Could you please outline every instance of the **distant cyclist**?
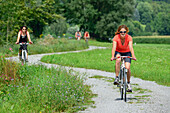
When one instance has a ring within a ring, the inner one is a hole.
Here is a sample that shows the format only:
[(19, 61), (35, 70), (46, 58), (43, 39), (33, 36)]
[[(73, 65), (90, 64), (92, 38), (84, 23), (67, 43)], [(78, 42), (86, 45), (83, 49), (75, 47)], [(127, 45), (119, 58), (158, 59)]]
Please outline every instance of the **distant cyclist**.
[(77, 31), (75, 34), (76, 39), (79, 40), (80, 40), (81, 36), (81, 32)]
[(88, 39), (90, 38), (89, 32), (87, 30), (84, 34), (84, 38), (86, 43), (88, 43)]
[[(130, 32), (129, 31), (127, 26), (126, 25), (122, 25), (120, 26), (119, 26), (117, 30), (113, 39), (112, 55), (111, 60), (115, 59), (114, 58), (114, 57), (123, 56), (131, 56), (135, 59), (136, 59), (133, 48), (133, 47), (132, 43), (133, 45), (132, 37), (126, 33)], [(127, 74), (128, 89), (127, 92), (132, 92), (132, 89), (130, 83), (131, 69), (130, 71), (131, 60), (130, 58), (126, 58), (125, 61), (125, 66), (128, 71)], [(115, 82), (114, 80), (114, 85), (118, 85), (119, 83), (119, 79), (118, 77), (120, 69), (120, 63), (121, 59), (119, 58), (117, 59), (116, 60), (115, 69), (116, 75)]]
[[(33, 41), (32, 43), (29, 32), (27, 31), (27, 27), (26, 26), (22, 26), (19, 31), (18, 34), (17, 40), (16, 44), (20, 43), (24, 43), (22, 42), (27, 43), (27, 38), (28, 40), (32, 45)], [(22, 47), (23, 46), (20, 46), (19, 51), (19, 59), (21, 59), (22, 53), (21, 55)], [(27, 62), (29, 60), (27, 59), (26, 59)], [(26, 52), (28, 53), (28, 51)], [(28, 58), (28, 56), (26, 57)], [(27, 55), (28, 55), (29, 54), (27, 54)]]

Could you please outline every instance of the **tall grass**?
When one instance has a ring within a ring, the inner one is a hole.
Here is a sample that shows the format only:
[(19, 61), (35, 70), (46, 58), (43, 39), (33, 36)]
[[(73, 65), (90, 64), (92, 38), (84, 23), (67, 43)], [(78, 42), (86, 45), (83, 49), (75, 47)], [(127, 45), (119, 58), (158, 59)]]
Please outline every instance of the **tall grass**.
[(88, 101), (92, 96), (92, 94), (88, 86), (84, 85), (83, 84), (83, 79), (80, 78), (77, 74), (73, 75), (71, 71), (69, 72), (64, 69), (59, 69), (57, 70), (53, 68), (49, 69), (45, 67), (41, 66), (23, 66), (20, 70), (20, 79), (17, 83), (15, 82), (14, 81), (7, 85), (4, 85), (1, 89), (0, 101), (1, 101), (0, 107), (0, 111), (3, 112), (50, 112), (75, 111), (79, 109), (82, 109), (83, 105), (88, 102)]
[[(137, 58), (137, 62), (132, 61), (131, 70), (132, 70), (132, 74), (133, 76), (141, 78), (147, 80), (155, 81), (160, 84), (170, 86), (170, 65), (169, 67), (170, 61), (170, 57), (169, 59), (170, 53), (170, 45), (146, 44), (137, 44), (134, 48), (135, 54)], [(111, 47), (110, 49), (102, 50), (94, 50), (86, 52), (76, 53), (71, 53), (58, 55), (44, 56), (41, 60), (41, 61), (49, 63), (55, 63), (57, 64), (70, 66), (77, 67), (88, 68), (101, 70), (113, 72), (115, 70), (114, 68), (115, 64), (114, 60), (113, 62), (110, 61), (111, 55)]]
[[(52, 38), (47, 38), (43, 39), (39, 39), (34, 43), (30, 45), (28, 45), (28, 53), (30, 54), (34, 54), (49, 53), (58, 52), (67, 51), (80, 50), (88, 48), (87, 44), (84, 41), (70, 40), (66, 38), (60, 38), (56, 39)], [(18, 55), (19, 48), (20, 46), (15, 44), (11, 44), (9, 45), (5, 45), (0, 47), (0, 54), (3, 55), (8, 54), (9, 48), (12, 48), (13, 50), (13, 52), (9, 54), (14, 55)]]
[(86, 108), (85, 105), (92, 103), (91, 98), (94, 96), (91, 91), (89, 86), (85, 85), (84, 84), (84, 78), (79, 75), (79, 73), (77, 73), (71, 70), (67, 70), (63, 68), (51, 68), (49, 69), (44, 66), (40, 65), (34, 65), (30, 66), (26, 65), (18, 64), (9, 60), (4, 60), (6, 59), (2, 56), (0, 60), (0, 111), (3, 113), (7, 113), (14, 112), (18, 113), (23, 112), (75, 112), (79, 110), (82, 110)]

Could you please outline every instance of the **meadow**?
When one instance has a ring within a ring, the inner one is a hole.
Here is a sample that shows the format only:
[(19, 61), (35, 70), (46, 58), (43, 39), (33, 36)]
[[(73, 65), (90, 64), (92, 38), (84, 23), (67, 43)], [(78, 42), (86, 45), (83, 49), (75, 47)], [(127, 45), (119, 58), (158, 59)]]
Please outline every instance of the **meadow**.
[[(154, 81), (159, 84), (163, 85), (170, 86), (170, 60), (169, 55), (170, 57), (170, 45), (168, 44), (135, 44), (134, 47), (135, 55), (137, 59), (137, 61), (132, 61), (131, 69), (132, 75), (133, 76), (146, 80)], [(57, 55), (45, 56), (40, 60), (47, 63), (51, 63), (56, 64), (68, 66), (85, 68), (102, 70), (105, 71), (114, 72), (115, 61), (110, 62), (111, 54), (111, 48), (112, 44), (110, 43), (94, 42), (90, 42), (89, 40), (89, 44), (92, 45), (104, 46), (108, 47), (108, 49), (98, 50), (94, 50), (86, 52), (76, 53), (72, 53)]]
[[(78, 73), (72, 70), (68, 70), (60, 67), (56, 69), (54, 68), (47, 68), (41, 65), (24, 65), (21, 63), (13, 62), (4, 58), (10, 56), (15, 55), (15, 48), (11, 48), (8, 44), (8, 46), (3, 46), (4, 50), (1, 49), (1, 52), (4, 51), (6, 52), (5, 56), (2, 52), (1, 54), (0, 63), (0, 111), (4, 113), (17, 112), (15, 113), (26, 112), (76, 112), (80, 110), (83, 110), (93, 102), (91, 99), (92, 97), (97, 96), (91, 93), (90, 86), (84, 85), (84, 78)], [(89, 47), (85, 43), (72, 40), (71, 41), (64, 39), (49, 39), (48, 41), (44, 41), (40, 40), (39, 41), (43, 45), (39, 45), (41, 49), (40, 53), (46, 52), (61, 51), (75, 50), (79, 49), (83, 49)], [(52, 47), (51, 45), (58, 47), (54, 50), (48, 51), (42, 50), (46, 43), (47, 48)], [(36, 51), (35, 54), (37, 54), (38, 47), (35, 47), (30, 50), (30, 52)]]

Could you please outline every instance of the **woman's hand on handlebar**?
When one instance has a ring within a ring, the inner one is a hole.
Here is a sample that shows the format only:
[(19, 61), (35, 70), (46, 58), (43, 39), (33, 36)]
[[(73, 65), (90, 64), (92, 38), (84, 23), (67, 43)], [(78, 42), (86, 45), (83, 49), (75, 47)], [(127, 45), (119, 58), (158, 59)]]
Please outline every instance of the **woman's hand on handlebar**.
[(115, 57), (113, 57), (112, 56), (111, 61), (115, 60)]
[(131, 59), (136, 61), (136, 57), (131, 57), (133, 58)]
[(33, 44), (32, 40), (31, 42), (30, 40), (29, 44)]

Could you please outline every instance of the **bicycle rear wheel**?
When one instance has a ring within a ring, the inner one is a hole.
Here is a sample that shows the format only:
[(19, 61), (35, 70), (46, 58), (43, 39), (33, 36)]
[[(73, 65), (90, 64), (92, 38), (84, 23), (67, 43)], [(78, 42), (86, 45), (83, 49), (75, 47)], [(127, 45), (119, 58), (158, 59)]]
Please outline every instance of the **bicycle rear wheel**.
[(123, 69), (124, 81), (123, 91), (124, 93), (124, 100), (126, 103), (127, 99), (126, 95), (127, 89), (127, 73), (125, 68)]

